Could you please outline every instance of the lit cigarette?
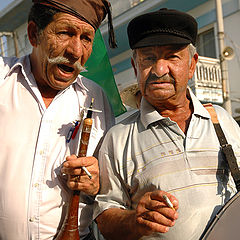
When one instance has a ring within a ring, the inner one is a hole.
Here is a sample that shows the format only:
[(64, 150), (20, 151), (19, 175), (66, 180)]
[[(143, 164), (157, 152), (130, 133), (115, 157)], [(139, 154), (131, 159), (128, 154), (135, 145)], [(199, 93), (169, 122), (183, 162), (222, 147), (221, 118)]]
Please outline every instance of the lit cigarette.
[(83, 166), (82, 168), (86, 174), (87, 174), (90, 179), (92, 179), (92, 175), (91, 174), (87, 169), (87, 168)]
[(174, 208), (172, 203), (166, 195), (163, 195), (163, 197), (165, 201), (165, 202), (169, 208), (170, 208), (174, 210), (176, 209)]

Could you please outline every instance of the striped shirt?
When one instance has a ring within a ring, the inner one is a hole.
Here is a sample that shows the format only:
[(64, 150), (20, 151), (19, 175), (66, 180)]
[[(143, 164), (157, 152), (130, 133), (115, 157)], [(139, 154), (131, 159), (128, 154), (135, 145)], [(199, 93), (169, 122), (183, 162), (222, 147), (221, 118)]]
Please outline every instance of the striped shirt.
[[(147, 192), (158, 189), (166, 191), (174, 195), (179, 201), (179, 217), (174, 227), (170, 228), (169, 232), (164, 234), (157, 233), (141, 239), (163, 239), (194, 240), (199, 239), (209, 221), (229, 198), (236, 193), (235, 185), (220, 152), (220, 146), (209, 114), (189, 89), (189, 93), (193, 103), (194, 109), (186, 136), (176, 123), (167, 118), (163, 117), (143, 98), (140, 110), (119, 124), (110, 129), (104, 140), (99, 154), (101, 182), (101, 191), (97, 197), (94, 212), (94, 217), (98, 216), (101, 212), (109, 208), (116, 208), (135, 209), (140, 198)], [(224, 109), (218, 106), (214, 106), (227, 139), (232, 145), (238, 161), (240, 160), (240, 130), (238, 125)]]

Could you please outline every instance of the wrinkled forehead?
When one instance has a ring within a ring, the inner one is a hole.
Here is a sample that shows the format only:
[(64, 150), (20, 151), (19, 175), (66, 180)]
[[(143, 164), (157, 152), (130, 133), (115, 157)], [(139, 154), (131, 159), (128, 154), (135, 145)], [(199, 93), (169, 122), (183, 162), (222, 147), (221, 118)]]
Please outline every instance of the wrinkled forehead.
[(56, 28), (60, 28), (73, 29), (79, 30), (80, 29), (90, 33), (95, 33), (95, 30), (92, 25), (91, 25), (83, 20), (80, 19), (74, 16), (67, 13), (60, 12), (56, 14), (55, 14), (51, 23), (50, 24)]

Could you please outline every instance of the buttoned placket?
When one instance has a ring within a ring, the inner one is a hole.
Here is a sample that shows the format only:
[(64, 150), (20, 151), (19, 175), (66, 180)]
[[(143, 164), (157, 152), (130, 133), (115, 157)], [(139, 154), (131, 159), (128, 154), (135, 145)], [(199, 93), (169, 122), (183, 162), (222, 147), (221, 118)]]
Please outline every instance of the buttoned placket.
[[(41, 240), (41, 235), (39, 231), (40, 217), (39, 219), (40, 213), (40, 208), (42, 200), (42, 189), (44, 185), (44, 175), (47, 158), (49, 154), (49, 133), (54, 122), (53, 121), (55, 113), (54, 108), (54, 104), (63, 93), (73, 86), (69, 86), (69, 87), (61, 92), (57, 95), (55, 97), (50, 105), (47, 109), (43, 103), (42, 99), (40, 99), (39, 104), (39, 108), (42, 114), (42, 117), (39, 129), (39, 133), (37, 141), (35, 153), (34, 162), (32, 173), (31, 185), (32, 187), (29, 194), (29, 205), (28, 218), (30, 239), (37, 240)], [(77, 93), (78, 105), (79, 107), (80, 99)], [(66, 148), (65, 152), (67, 152), (68, 144), (66, 144)], [(77, 90), (73, 87), (75, 92)], [(82, 109), (80, 107), (79, 111)], [(71, 120), (76, 120), (75, 118)]]
[(170, 118), (166, 118), (161, 120), (166, 127), (167, 125), (166, 131), (168, 128), (170, 132), (171, 131), (170, 135), (173, 137), (171, 137), (174, 142), (177, 143), (177, 147), (183, 152), (184, 152), (185, 146), (185, 140), (186, 136), (185, 135), (177, 124), (176, 122), (170, 120)]
[(29, 239), (35, 240), (39, 240), (41, 239), (39, 230), (40, 226), (39, 227), (40, 221), (40, 208), (42, 200), (42, 190), (44, 183), (44, 175), (47, 158), (49, 154), (49, 133), (51, 129), (55, 112), (54, 109), (54, 102), (58, 100), (56, 99), (64, 93), (60, 92), (53, 100), (50, 106), (46, 108), (41, 98), (39, 101), (39, 107), (42, 114), (42, 117), (39, 129), (38, 139), (37, 140), (35, 153), (32, 174), (31, 183), (31, 187), (29, 195), (28, 213), (29, 235)]
[(51, 114), (48, 114), (48, 113), (47, 109), (42, 118), (40, 129), (39, 133), (34, 161), (32, 179), (32, 186), (30, 194), (29, 211), (29, 222), (30, 228), (34, 228), (29, 232), (34, 233), (36, 233), (32, 236), (32, 239), (40, 239), (38, 238), (39, 234), (38, 232), (39, 226), (39, 210), (41, 202), (42, 193), (41, 190), (44, 176), (44, 172), (46, 161), (46, 157), (48, 154), (48, 144), (47, 144), (49, 140), (48, 133), (50, 131), (51, 125)]

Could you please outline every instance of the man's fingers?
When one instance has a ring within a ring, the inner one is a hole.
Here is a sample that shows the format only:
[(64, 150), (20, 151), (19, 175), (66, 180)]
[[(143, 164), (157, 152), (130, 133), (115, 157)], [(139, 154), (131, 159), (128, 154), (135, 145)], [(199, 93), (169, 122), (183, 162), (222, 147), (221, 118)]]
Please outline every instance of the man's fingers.
[(99, 186), (99, 182), (98, 178), (94, 175), (92, 179), (88, 179), (90, 178), (86, 175), (87, 176), (73, 176), (69, 175), (69, 178), (67, 182), (68, 187), (73, 190), (77, 190), (85, 192), (85, 193), (90, 195), (94, 195), (98, 192)]
[(149, 221), (165, 226), (171, 227), (175, 224), (175, 220), (170, 219), (164, 215), (156, 211), (150, 211), (146, 212), (142, 214), (142, 218)]
[(175, 210), (170, 208), (167, 204), (167, 203), (159, 201), (153, 200), (147, 202), (146, 203), (145, 207), (147, 211), (152, 211), (157, 212), (163, 215), (168, 218), (173, 220), (177, 219), (178, 215), (176, 211)]
[(164, 196), (165, 195), (169, 200), (172, 204), (175, 210), (179, 209), (178, 208), (178, 202), (177, 198), (172, 195), (169, 193), (161, 191), (153, 191), (155, 192), (151, 192), (150, 197), (150, 199), (159, 201), (164, 203), (164, 205), (169, 207)]
[(168, 231), (171, 226), (172, 228), (175, 224), (175, 221), (178, 217), (178, 213), (174, 209), (170, 208), (166, 202), (166, 201), (163, 196), (165, 193), (167, 197), (169, 197), (172, 201), (176, 201), (175, 203), (178, 208), (178, 202), (176, 198), (170, 194), (163, 191), (157, 190), (153, 192), (148, 192), (144, 194), (144, 195), (140, 200), (136, 209), (136, 221), (138, 224), (140, 231), (147, 232), (150, 234), (153, 232), (157, 232), (164, 233)]
[(70, 168), (82, 167), (85, 166), (85, 167), (98, 164), (98, 162), (96, 158), (92, 157), (82, 157), (78, 158), (74, 155), (70, 155), (72, 156), (67, 157), (65, 162), (63, 163), (63, 167)]
[[(91, 175), (98, 174), (99, 171), (98, 166), (98, 162), (96, 158), (92, 157), (84, 157), (78, 158), (74, 155), (67, 157), (67, 161), (63, 163), (63, 165), (61, 171), (61, 172), (65, 174), (76, 175), (87, 175), (89, 172)], [(85, 169), (82, 168), (84, 167)]]
[(162, 224), (162, 225), (171, 226), (169, 227), (173, 226), (172, 223), (173, 222), (178, 218), (178, 213), (174, 210), (170, 208), (164, 203), (157, 201), (153, 201), (146, 203), (147, 204), (143, 207), (138, 209), (137, 215), (142, 217), (147, 220)]
[[(165, 226), (171, 227), (174, 225), (175, 221), (178, 217), (178, 213), (173, 209), (170, 208), (165, 201), (163, 197), (162, 197), (165, 192), (159, 191), (157, 191), (156, 194), (152, 194), (153, 192), (146, 193), (140, 200), (137, 207), (136, 212), (137, 216), (141, 217), (146, 220), (152, 222)], [(167, 195), (170, 197), (170, 194)], [(158, 200), (153, 200), (153, 199), (157, 199)], [(160, 192), (160, 197), (159, 195)]]
[[(84, 175), (85, 173), (83, 169), (81, 168), (83, 167), (73, 168), (67, 168), (63, 167), (61, 170), (62, 173), (70, 175)], [(91, 171), (92, 172), (90, 167), (89, 169), (88, 167), (88, 171)]]
[(74, 155), (73, 155), (66, 157), (66, 162), (64, 162), (61, 171), (63, 174), (67, 174), (68, 176), (67, 184), (70, 189), (82, 191), (90, 195), (96, 195), (99, 189), (99, 173), (98, 162), (96, 158), (94, 157), (82, 157), (78, 158)]
[(139, 224), (150, 233), (154, 232), (158, 232), (163, 233), (168, 232), (170, 226), (173, 226), (171, 222), (168, 226), (168, 224), (162, 224), (158, 223), (153, 215), (153, 212), (149, 212), (148, 214), (143, 214), (145, 215), (140, 217), (140, 216), (136, 218), (137, 223)]

